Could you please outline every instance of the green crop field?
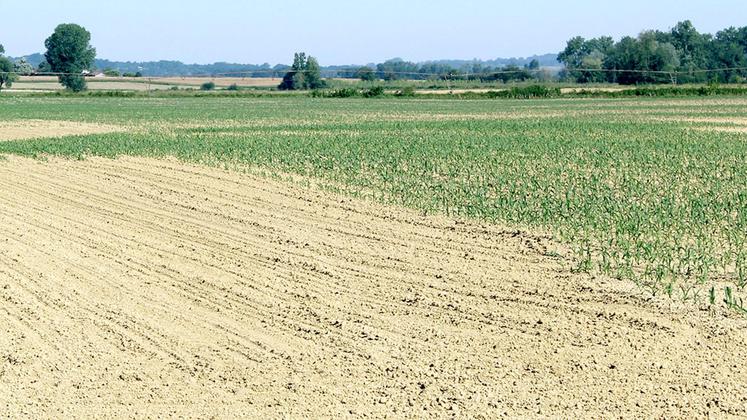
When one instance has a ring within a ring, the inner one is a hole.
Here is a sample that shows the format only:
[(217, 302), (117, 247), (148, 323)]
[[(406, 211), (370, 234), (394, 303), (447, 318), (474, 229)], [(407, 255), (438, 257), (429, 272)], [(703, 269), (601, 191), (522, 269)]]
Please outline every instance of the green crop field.
[(185, 97), (167, 98), (5, 97), (0, 98), (3, 120), (65, 120), (121, 126), (123, 132), (60, 138), (0, 142), (0, 153), (43, 158), (50, 155), (72, 157), (133, 155), (155, 157), (174, 156), (185, 161), (305, 176), (343, 193), (435, 213), (548, 232), (573, 249), (574, 269), (632, 280), (649, 292), (705, 303), (727, 300), (727, 306), (742, 307), (738, 297), (747, 284), (747, 100), (738, 98), (493, 100), (354, 99)]

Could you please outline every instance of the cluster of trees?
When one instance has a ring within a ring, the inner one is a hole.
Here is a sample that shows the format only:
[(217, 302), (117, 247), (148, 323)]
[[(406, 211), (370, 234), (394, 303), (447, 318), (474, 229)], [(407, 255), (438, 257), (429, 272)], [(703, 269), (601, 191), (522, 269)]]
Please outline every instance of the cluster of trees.
[(533, 59), (523, 66), (512, 64), (495, 67), (487, 66), (479, 62), (466, 63), (459, 68), (453, 67), (449, 64), (442, 62), (428, 62), (419, 64), (396, 58), (374, 66), (364, 66), (354, 70), (337, 70), (338, 77), (358, 78), (364, 81), (383, 80), (389, 81), (401, 79), (416, 80), (427, 80), (431, 79), (448, 80), (471, 80), (513, 82), (546, 78), (549, 77), (540, 70), (540, 63), (537, 59)]
[(525, 81), (529, 80), (544, 81), (551, 79), (550, 73), (541, 69), (539, 61), (534, 59), (527, 64), (521, 67), (517, 65), (511, 64), (502, 67), (494, 68), (479, 66), (473, 66), (472, 70), (468, 78), (470, 80), (478, 80), (487, 82), (496, 81), (501, 81), (505, 83), (513, 81)]
[[(496, 68), (479, 65), (475, 65), (461, 69), (455, 69), (447, 64), (433, 62), (422, 64), (418, 64), (398, 59), (393, 59), (374, 66), (365, 66), (357, 68), (339, 69), (334, 71), (334, 76), (346, 78), (358, 78), (364, 81), (375, 81), (380, 80), (391, 81), (400, 79), (415, 80), (475, 80), (508, 82), (513, 81), (522, 81), (541, 78), (543, 74), (540, 70), (540, 64), (536, 59), (521, 67), (514, 65)], [(296, 53), (293, 64), (284, 76), (282, 81), (278, 88), (282, 90), (304, 90), (324, 88), (326, 84), (321, 75), (321, 68), (314, 57), (309, 57), (304, 53)]]
[(127, 72), (121, 73), (118, 69), (112, 68), (106, 68), (102, 71), (104, 75), (110, 77), (124, 77), (137, 78), (142, 77), (142, 73), (138, 71), (138, 72), (131, 73), (133, 72)]
[(441, 60), (418, 63), (406, 61), (400, 58), (394, 58), (378, 64), (372, 63), (362, 66), (344, 66), (334, 65), (321, 67), (322, 74), (326, 77), (353, 78), (369, 81), (374, 80), (418, 79), (423, 80), (431, 79), (462, 78), (477, 78), (477, 76), (485, 76), (489, 79), (496, 80), (500, 79), (497, 75), (488, 73), (505, 72), (516, 72), (529, 69), (529, 73), (535, 73), (532, 68), (559, 68), (560, 64), (557, 60), (557, 54), (548, 54), (522, 58), (500, 58), (488, 61), (478, 60)]
[[(231, 73), (240, 73), (245, 74), (249, 77), (281, 77), (291, 67), (287, 65), (280, 65), (272, 66), (267, 63), (260, 65), (228, 63), (222, 62), (210, 64), (185, 64), (179, 61), (166, 60), (141, 62), (123, 61), (114, 61), (96, 58), (90, 70), (97, 69), (110, 69), (120, 72), (123, 76), (139, 74), (144, 77), (179, 76), (200, 76)], [(46, 72), (50, 71), (43, 54), (35, 53), (20, 58), (16, 58), (16, 62), (23, 60), (29, 63), (33, 68), (35, 72)]]
[(725, 29), (713, 35), (699, 33), (689, 20), (679, 23), (669, 31), (645, 31), (636, 37), (625, 37), (616, 43), (611, 37), (605, 36), (588, 40), (581, 37), (575, 37), (567, 42), (567, 47), (558, 56), (558, 60), (566, 65), (561, 77), (580, 83), (601, 82), (628, 84), (663, 83), (743, 82), (747, 77), (747, 27)]
[(293, 64), (288, 72), (284, 76), (282, 81), (278, 87), (281, 90), (299, 90), (318, 89), (326, 87), (326, 83), (321, 77), (321, 69), (317, 60), (311, 56), (307, 57), (306, 53), (295, 53)]

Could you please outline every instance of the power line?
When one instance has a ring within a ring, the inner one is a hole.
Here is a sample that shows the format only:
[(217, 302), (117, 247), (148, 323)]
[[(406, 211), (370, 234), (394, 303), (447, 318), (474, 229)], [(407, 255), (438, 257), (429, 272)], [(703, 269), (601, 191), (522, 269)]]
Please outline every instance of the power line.
[[(485, 77), (502, 74), (531, 73), (543, 73), (547, 69), (533, 69), (522, 68), (509, 70), (498, 70), (483, 72), (460, 72), (456, 73), (407, 71), (371, 70), (377, 74), (403, 75), (418, 76), (434, 76), (454, 78), (477, 77), (481, 76)], [(705, 69), (668, 71), (664, 70), (620, 69), (576, 68), (564, 68), (565, 71), (578, 72), (652, 74), (672, 75), (676, 76), (729, 71), (747, 71), (747, 67), (727, 67), (729, 68)], [(236, 72), (225, 72), (197, 75), (126, 77), (118, 77), (124, 79), (187, 78), (211, 78), (231, 76), (244, 77), (259, 74), (282, 75), (290, 73), (306, 73), (310, 70), (300, 70), (286, 69), (280, 70), (265, 69), (261, 70), (252, 70)], [(55, 76), (67, 76), (96, 77), (89, 74), (62, 72), (36, 72), (29, 74), (20, 74), (22, 76), (32, 77)], [(327, 74), (356, 73), (360, 68), (355, 67), (330, 70), (321, 70), (320, 73)], [(18, 74), (14, 72), (2, 71), (0, 74)]]
[[(373, 73), (382, 74), (422, 76), (436, 76), (456, 78), (465, 77), (488, 76), (500, 74), (533, 73), (543, 73), (547, 69), (533, 69), (521, 68), (512, 70), (498, 70), (483, 72), (457, 72), (459, 73), (439, 72), (399, 71), (377, 70), (373, 70)], [(686, 75), (694, 73), (703, 73), (729, 71), (747, 70), (747, 67), (733, 67), (735, 68), (705, 69), (685, 71), (648, 70), (634, 69), (605, 69), (583, 68), (564, 68), (568, 71), (585, 72), (624, 73), (639, 73), (673, 75)], [(210, 75), (188, 76), (176, 76), (179, 77), (207, 77), (256, 74), (272, 74), (305, 73), (309, 70), (289, 70), (260, 70), (236, 72), (230, 72), (214, 73)], [(325, 70), (320, 71), (328, 74), (353, 73), (357, 72), (360, 68), (341, 68), (343, 69)]]

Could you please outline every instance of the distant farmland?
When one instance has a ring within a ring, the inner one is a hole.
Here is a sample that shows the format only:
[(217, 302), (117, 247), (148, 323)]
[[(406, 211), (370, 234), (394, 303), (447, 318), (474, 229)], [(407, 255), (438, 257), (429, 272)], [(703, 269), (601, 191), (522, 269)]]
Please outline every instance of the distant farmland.
[[(204, 82), (213, 81), (217, 87), (227, 87), (233, 84), (243, 87), (275, 87), (280, 83), (280, 79), (272, 78), (225, 78), (191, 77), (149, 78), (121, 78), (109, 77), (97, 78), (87, 78), (90, 90), (129, 90), (142, 91), (150, 89), (155, 90), (169, 89), (173, 87), (186, 88), (199, 88)], [(45, 76), (21, 76), (12, 88), (16, 90), (61, 90), (65, 88), (57, 82), (57, 77)]]
[[(233, 85), (243, 88), (272, 88), (277, 87), (281, 80), (280, 78), (252, 78), (230, 77), (209, 77), (161, 77), (143, 78), (107, 77), (98, 78), (94, 77), (86, 78), (90, 90), (99, 91), (115, 90), (130, 91), (163, 90), (174, 88), (187, 89), (199, 89), (203, 83), (212, 82), (219, 88), (226, 88)], [(50, 91), (63, 90), (56, 77), (50, 76), (21, 76), (13, 85), (11, 91)], [(338, 79), (343, 82), (354, 82), (354, 80), (346, 79)]]

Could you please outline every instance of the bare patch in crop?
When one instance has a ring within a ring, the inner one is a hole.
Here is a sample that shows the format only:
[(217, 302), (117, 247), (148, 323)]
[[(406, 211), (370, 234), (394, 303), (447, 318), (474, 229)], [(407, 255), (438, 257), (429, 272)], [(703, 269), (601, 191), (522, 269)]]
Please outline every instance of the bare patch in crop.
[(690, 123), (698, 123), (721, 124), (730, 124), (743, 126), (747, 126), (747, 118), (743, 117), (737, 117), (722, 116), (718, 117), (677, 117), (665, 118), (661, 121), (685, 122)]
[(747, 133), (747, 126), (708, 126), (704, 127), (696, 127), (695, 129), (699, 131), (715, 132), (730, 133)]
[(5, 141), (22, 140), (40, 138), (61, 137), (75, 135), (79, 135), (96, 134), (123, 131), (123, 127), (101, 124), (70, 121), (36, 120), (12, 120), (0, 122), (0, 141)]

